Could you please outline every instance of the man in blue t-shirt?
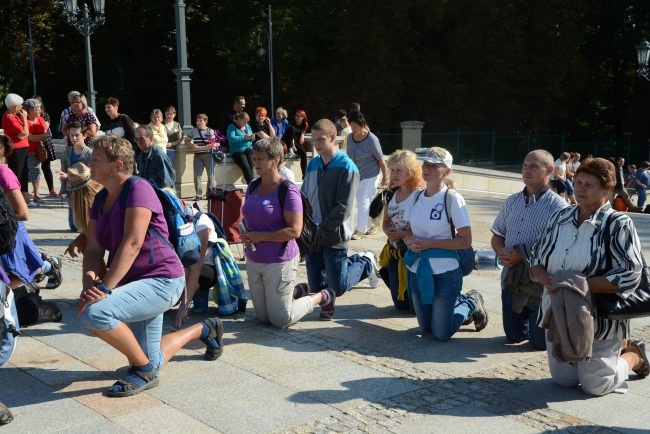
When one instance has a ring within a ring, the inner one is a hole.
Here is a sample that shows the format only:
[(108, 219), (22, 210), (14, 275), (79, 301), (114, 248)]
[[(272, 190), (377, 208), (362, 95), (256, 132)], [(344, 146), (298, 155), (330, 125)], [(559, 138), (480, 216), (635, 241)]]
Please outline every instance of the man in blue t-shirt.
[(640, 164), (639, 168), (635, 174), (635, 182), (634, 187), (637, 192), (638, 196), (638, 207), (642, 208), (644, 207), (647, 195), (646, 191), (650, 185), (650, 175), (648, 171), (650, 168), (650, 162), (645, 161)]

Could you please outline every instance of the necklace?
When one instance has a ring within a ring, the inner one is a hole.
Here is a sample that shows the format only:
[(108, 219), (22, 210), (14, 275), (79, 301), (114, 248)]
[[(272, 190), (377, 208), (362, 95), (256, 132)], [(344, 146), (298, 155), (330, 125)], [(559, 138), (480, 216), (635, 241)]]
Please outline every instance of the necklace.
[(273, 184), (269, 185), (265, 185), (261, 183), (255, 191), (255, 196), (260, 197), (264, 196), (268, 194), (277, 188), (279, 184), (279, 180), (277, 183), (274, 179)]

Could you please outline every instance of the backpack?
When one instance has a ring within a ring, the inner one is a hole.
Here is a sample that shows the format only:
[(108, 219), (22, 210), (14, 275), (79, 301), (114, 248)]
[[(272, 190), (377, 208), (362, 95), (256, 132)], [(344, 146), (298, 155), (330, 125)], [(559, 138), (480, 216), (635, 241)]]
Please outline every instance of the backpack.
[[(463, 276), (469, 275), (475, 268), (475, 258), (476, 254), (473, 248), (470, 246), (469, 248), (459, 249), (457, 251), (459, 258), (459, 263)], [(448, 201), (448, 194), (451, 189), (448, 188), (445, 192), (444, 199), (443, 198), (445, 212), (447, 216), (447, 220), (450, 225), (451, 235), (452, 239), (457, 237), (457, 232), (451, 216), (451, 212), (447, 212), (451, 207)], [(414, 203), (415, 204), (424, 190), (421, 190), (416, 197)]]
[(15, 244), (15, 238), (18, 228), (17, 218), (9, 201), (4, 191), (0, 188), (0, 254), (6, 254), (14, 248)]
[[(306, 195), (299, 189), (301, 197), (303, 209), (303, 223), (302, 230), (299, 236), (296, 240), (299, 248), (301, 261), (311, 249), (312, 245), (316, 242), (317, 238), (318, 227), (313, 218), (313, 210)], [(284, 205), (289, 185), (293, 183), (285, 178), (280, 184), (278, 191), (279, 202), (282, 210), (284, 209)], [(257, 178), (251, 182), (249, 189), (249, 193), (254, 192), (261, 182), (261, 178)], [(285, 240), (278, 255), (282, 256), (284, 253), (289, 242)]]
[[(199, 261), (201, 248), (200, 239), (196, 233), (195, 226), (196, 221), (193, 215), (188, 213), (179, 199), (173, 194), (165, 191), (157, 187), (155, 183), (136, 176), (131, 176), (125, 183), (120, 195), (120, 204), (123, 214), (126, 210), (126, 203), (131, 186), (137, 181), (141, 180), (150, 184), (153, 188), (162, 206), (164, 217), (168, 227), (169, 239), (165, 238), (158, 231), (151, 227), (147, 229), (148, 234), (157, 238), (164, 244), (171, 248), (176, 252), (184, 267), (189, 267), (195, 264)], [(108, 192), (104, 189), (97, 194), (100, 206), (106, 198)], [(154, 252), (152, 248), (149, 263), (153, 263), (154, 257)]]

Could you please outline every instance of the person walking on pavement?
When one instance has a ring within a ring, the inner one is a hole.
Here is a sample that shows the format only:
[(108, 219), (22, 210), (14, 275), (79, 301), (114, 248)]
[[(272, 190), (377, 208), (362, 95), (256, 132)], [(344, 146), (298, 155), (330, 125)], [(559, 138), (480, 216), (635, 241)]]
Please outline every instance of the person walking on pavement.
[(567, 206), (566, 201), (552, 191), (548, 186), (550, 176), (553, 171), (553, 157), (549, 152), (540, 149), (532, 151), (525, 157), (522, 167), (522, 178), (525, 185), (523, 191), (511, 195), (504, 203), (492, 226), (491, 244), (503, 266), (501, 281), (502, 289), (502, 305), (503, 327), (507, 340), (513, 344), (527, 340), (535, 349), (546, 350), (545, 330), (537, 325), (538, 310), (544, 286), (530, 280), (529, 254), (530, 250), (541, 234), (546, 224), (554, 213)]
[[(326, 288), (332, 289), (338, 298), (360, 281), (368, 278), (370, 286), (374, 288), (380, 285), (381, 279), (378, 274), (379, 270), (375, 253), (368, 251), (348, 257), (347, 250), (349, 241), (353, 231), (353, 211), (354, 195), (359, 183), (359, 172), (350, 158), (344, 152), (337, 152), (335, 146), (336, 128), (333, 122), (327, 119), (321, 119), (312, 126), (312, 141), (318, 155), (309, 162), (302, 189), (313, 208), (313, 217), (319, 228), (316, 241), (305, 258), (310, 292), (317, 292)], [(334, 302), (322, 307), (320, 320), (331, 320), (335, 312)]]

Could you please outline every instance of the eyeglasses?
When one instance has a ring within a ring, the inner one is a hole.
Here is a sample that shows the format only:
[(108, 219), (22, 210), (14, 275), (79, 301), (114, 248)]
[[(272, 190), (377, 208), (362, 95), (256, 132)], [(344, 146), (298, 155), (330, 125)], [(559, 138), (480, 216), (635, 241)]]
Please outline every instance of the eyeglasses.
[(137, 137), (134, 139), (138, 142), (144, 142), (146, 138), (147, 137), (143, 136), (141, 137)]

